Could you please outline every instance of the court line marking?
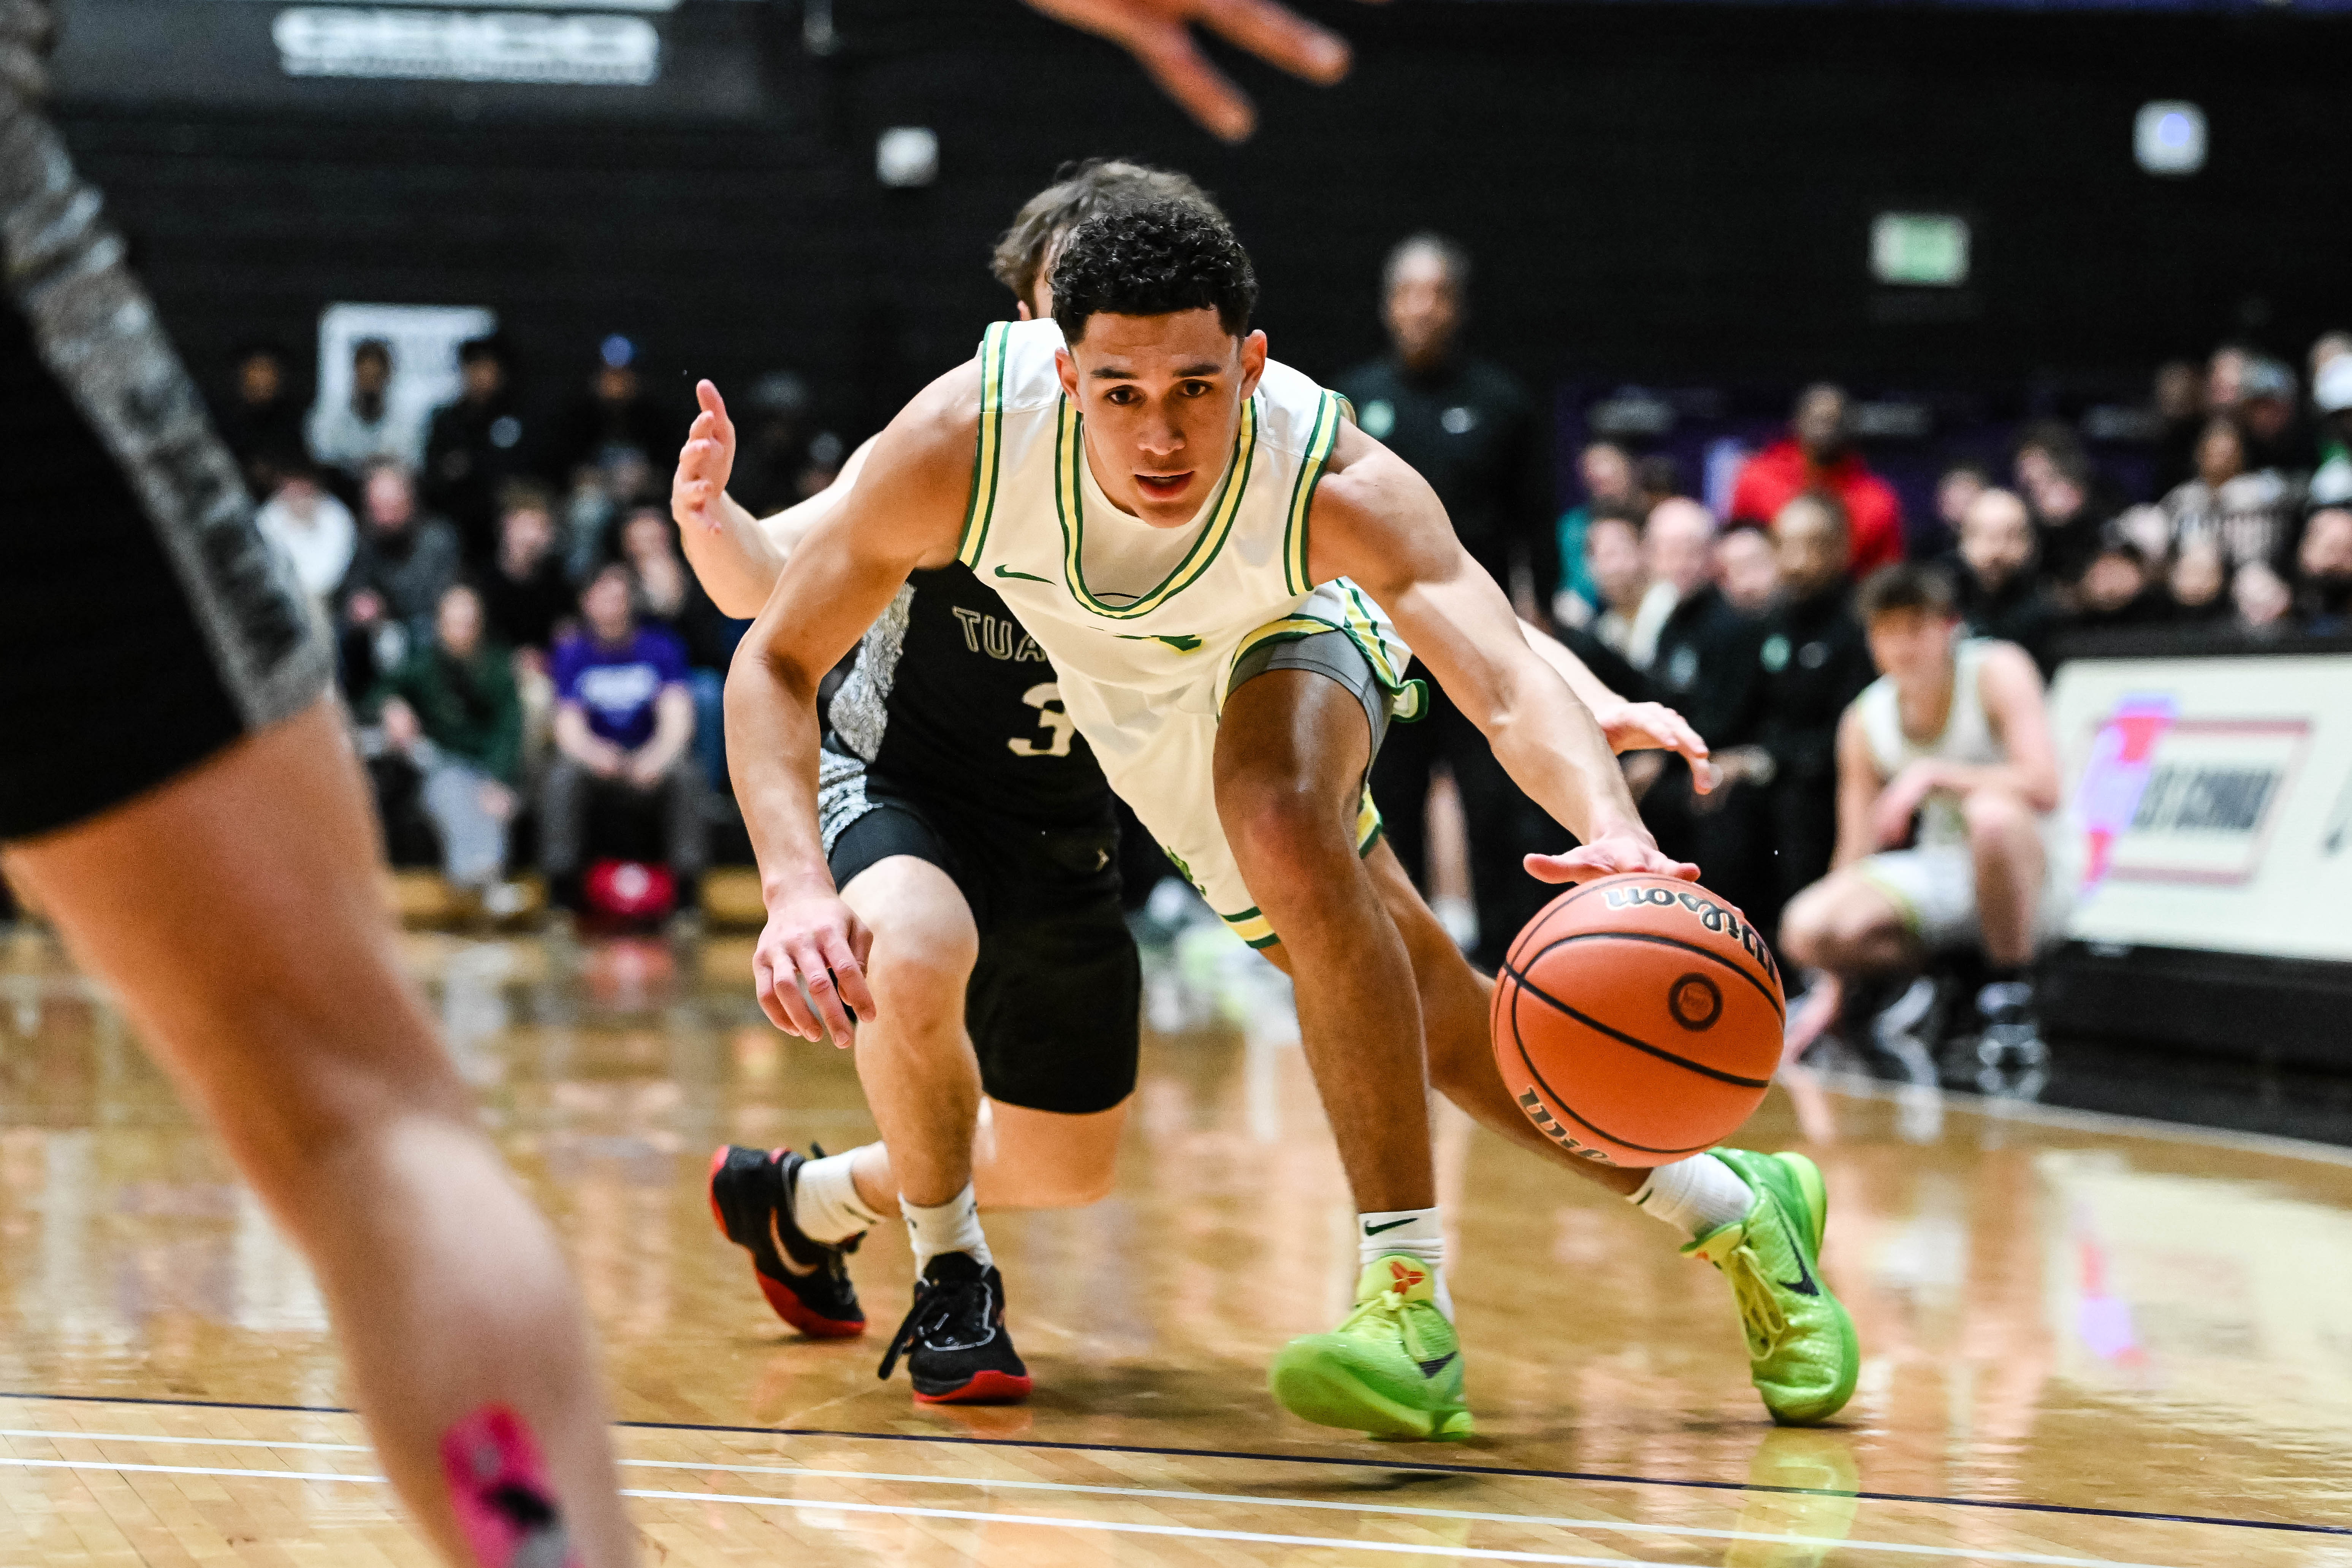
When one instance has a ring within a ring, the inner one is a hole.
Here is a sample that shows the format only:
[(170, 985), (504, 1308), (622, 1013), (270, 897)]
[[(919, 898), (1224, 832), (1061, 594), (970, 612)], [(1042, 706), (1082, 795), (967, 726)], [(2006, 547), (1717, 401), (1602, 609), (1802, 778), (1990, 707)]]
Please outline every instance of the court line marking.
[[(1488, 1561), (1554, 1564), (1565, 1568), (1676, 1568), (1674, 1564), (1618, 1555), (1601, 1556), (1475, 1547), (1447, 1542), (1381, 1542), (1278, 1532), (1235, 1531), (1181, 1525), (772, 1497), (764, 1495), (623, 1488), (621, 1496), (636, 1499), (778, 1508), (803, 1512), (856, 1513), (1185, 1539)], [(383, 1476), (283, 1470), (0, 1458), (0, 1467), (369, 1485), (387, 1485)], [(2158, 1565), (2106, 1563), (2098, 1559), (2003, 1559), (2007, 1560), (2101, 1563), (2101, 1568), (2155, 1568)], [(1759, 1535), (1751, 1538), (1800, 1543), (1806, 1538)], [(1997, 1553), (1953, 1553), (1994, 1559)]]
[[(934, 1485), (1328, 1511), (1634, 1534), (1649, 1534), (1831, 1547), (1920, 1556), (1969, 1558), (2059, 1568), (2157, 1568), (2109, 1559), (1927, 1545), (1592, 1519), (1169, 1489), (1124, 1488), (1029, 1479), (945, 1476), (678, 1460), (621, 1458), (620, 1467), (727, 1474)], [(0, 1437), (323, 1452), (372, 1452), (366, 1445), (32, 1429), (0, 1428)], [(58, 1464), (65, 1461), (17, 1461), (0, 1456), (0, 1464)], [(226, 1470), (217, 1473), (238, 1475), (276, 1474), (258, 1470)]]
[[(1990, 1121), (2036, 1124), (2108, 1135), (2136, 1135), (2168, 1143), (2204, 1145), (2339, 1167), (2352, 1167), (2352, 1149), (2315, 1140), (2166, 1121), (2155, 1118), (1986, 1096), (1940, 1088), (1936, 1091), (1949, 1109)], [(1824, 1089), (1859, 1100), (1896, 1100), (1912, 1086), (1842, 1073), (1814, 1076)]]
[[(1055, 1452), (1097, 1453), (1370, 1469), (1393, 1474), (1463, 1475), (1830, 1498), (2197, 1525), (2352, 1538), (2352, 1526), (2243, 1519), (2008, 1500), (1794, 1487), (1739, 1481), (1544, 1469), (1531, 1467), (1479, 1466), (1396, 1458), (1306, 1455), (1017, 1438), (989, 1438), (941, 1433), (886, 1433), (704, 1423), (625, 1421), (612, 1424), (618, 1430), (713, 1433), (776, 1438), (809, 1436), (866, 1442), (897, 1442)], [(168, 1397), (134, 1398), (114, 1395), (42, 1394), (0, 1390), (0, 1399), (100, 1405), (257, 1411), (302, 1415), (356, 1415), (347, 1407)]]

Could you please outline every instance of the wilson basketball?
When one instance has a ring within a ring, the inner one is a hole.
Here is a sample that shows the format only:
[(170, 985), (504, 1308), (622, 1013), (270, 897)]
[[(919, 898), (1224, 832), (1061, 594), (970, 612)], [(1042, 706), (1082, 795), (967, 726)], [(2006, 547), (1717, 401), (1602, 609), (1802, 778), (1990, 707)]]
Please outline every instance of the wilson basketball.
[(1785, 1000), (1771, 952), (1738, 910), (1696, 884), (1647, 874), (1624, 874), (1579, 885), (1551, 902), (1517, 937), (1496, 980), (1492, 1005), (1492, 1039), (1505, 1085), (1540, 1131), (1580, 1156), (1609, 1163), (1649, 1167), (1707, 1149), (1735, 1131), (1759, 1105), (1780, 1058)]

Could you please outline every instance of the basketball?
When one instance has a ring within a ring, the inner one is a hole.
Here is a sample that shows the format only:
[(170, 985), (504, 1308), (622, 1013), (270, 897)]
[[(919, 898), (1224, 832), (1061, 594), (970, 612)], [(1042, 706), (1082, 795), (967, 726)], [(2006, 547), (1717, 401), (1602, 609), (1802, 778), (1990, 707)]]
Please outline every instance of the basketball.
[(1507, 955), (1492, 1001), (1492, 1040), (1505, 1085), (1537, 1128), (1567, 1150), (1602, 1163), (1645, 1168), (1709, 1149), (1738, 1128), (1759, 1104), (1780, 1054), (1786, 1003), (1770, 950), (1738, 910), (1696, 884), (1647, 874), (1624, 874), (1579, 885), (1551, 902), (1526, 927)]

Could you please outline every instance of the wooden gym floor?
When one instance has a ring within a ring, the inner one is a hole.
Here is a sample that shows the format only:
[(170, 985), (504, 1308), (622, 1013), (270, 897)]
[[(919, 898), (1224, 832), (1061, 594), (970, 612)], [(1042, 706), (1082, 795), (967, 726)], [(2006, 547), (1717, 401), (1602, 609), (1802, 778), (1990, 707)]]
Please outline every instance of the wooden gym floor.
[[(1827, 1276), (1854, 1310), (1867, 1357), (1859, 1396), (1835, 1428), (1776, 1432), (1750, 1393), (1727, 1288), (1649, 1219), (1457, 1121), (1443, 1124), (1442, 1165), (1478, 1440), (1467, 1446), (1373, 1447), (1292, 1421), (1264, 1393), (1264, 1363), (1280, 1341), (1333, 1320), (1354, 1272), (1347, 1198), (1277, 989), (1205, 941), (1155, 973), (1144, 1074), (1115, 1196), (1092, 1210), (991, 1218), (1036, 1399), (1020, 1410), (924, 1412), (873, 1369), (910, 1277), (903, 1243), (879, 1233), (855, 1260), (877, 1331), (850, 1344), (798, 1342), (760, 1303), (742, 1256), (713, 1233), (702, 1189), (714, 1142), (854, 1144), (871, 1134), (847, 1058), (766, 1029), (747, 999), (748, 942), (550, 945), (416, 937), (412, 949), (504, 1147), (571, 1245), (603, 1337), (648, 1564), (1446, 1563), (2352, 1565), (2352, 1157), (2331, 1149), (1961, 1101), (1828, 1093), (1816, 1154), (1832, 1182)], [(19, 933), (0, 959), (0, 1565), (421, 1564), (350, 1414), (311, 1283), (106, 1006), (39, 936)], [(1777, 1091), (1746, 1137), (1767, 1148), (1797, 1139), (1790, 1102)]]

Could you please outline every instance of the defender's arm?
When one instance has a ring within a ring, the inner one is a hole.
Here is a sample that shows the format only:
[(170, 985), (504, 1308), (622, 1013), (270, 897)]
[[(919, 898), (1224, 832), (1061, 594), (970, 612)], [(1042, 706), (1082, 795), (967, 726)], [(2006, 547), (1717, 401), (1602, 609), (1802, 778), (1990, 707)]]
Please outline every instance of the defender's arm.
[(1719, 778), (1706, 742), (1677, 710), (1659, 703), (1629, 701), (1603, 682), (1574, 651), (1543, 630), (1522, 619), (1519, 629), (1530, 648), (1557, 672), (1592, 714), (1613, 752), (1656, 750), (1675, 752), (1689, 763), (1696, 790), (1703, 795), (1711, 791)]
[(1566, 857), (1528, 857), (1529, 872), (1550, 880), (1572, 880), (1580, 873), (1644, 869), (1692, 879), (1696, 868), (1665, 859), (1641, 822), (1622, 774), (1592, 714), (1553, 668), (1533, 651), (1503, 591), (1461, 546), (1433, 489), (1411, 468), (1352, 426), (1343, 426), (1310, 512), (1310, 573), (1317, 581), (1349, 575), (1379, 601), (1451, 698), (1490, 741), (1498, 761), (1523, 789), (1582, 842), (1584, 847)]
[[(780, 1027), (815, 1039), (829, 1026), (837, 1044), (847, 1044), (850, 1025), (844, 1001), (868, 1018), (874, 1006), (861, 973), (868, 938), (833, 889), (817, 825), (818, 684), (889, 605), (911, 570), (952, 560), (961, 531), (977, 427), (978, 370), (970, 363), (935, 383), (904, 409), (879, 438), (860, 479), (794, 548), (734, 658), (725, 692), (730, 772), (758, 859), (769, 919), (754, 963), (761, 1005)], [(806, 984), (816, 1012), (801, 1002), (798, 984)]]
[(701, 410), (691, 426), (673, 478), (672, 510), (684, 555), (704, 589), (722, 613), (739, 618), (757, 616), (793, 546), (819, 521), (830, 514), (853, 484), (876, 438), (860, 445), (826, 490), (763, 519), (756, 519), (726, 490), (737, 449), (737, 435), (719, 392), (706, 379), (696, 386)]

